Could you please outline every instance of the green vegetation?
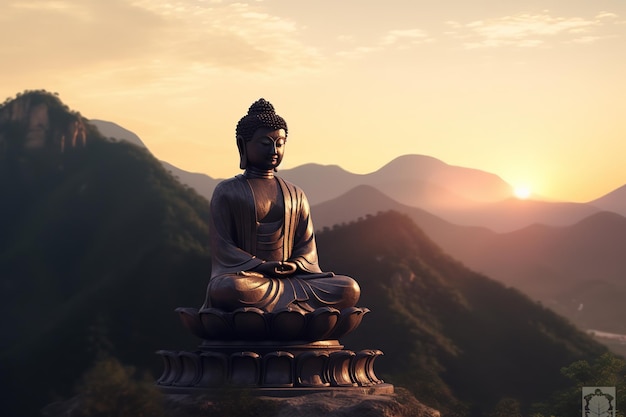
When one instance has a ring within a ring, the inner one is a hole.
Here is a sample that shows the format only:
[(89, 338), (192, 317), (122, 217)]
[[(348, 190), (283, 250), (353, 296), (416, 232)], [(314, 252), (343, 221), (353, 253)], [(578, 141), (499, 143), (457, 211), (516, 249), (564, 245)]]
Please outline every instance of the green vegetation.
[(149, 373), (137, 378), (135, 368), (123, 365), (113, 357), (102, 357), (82, 376), (76, 390), (78, 406), (71, 416), (78, 417), (136, 417), (140, 416), (153, 417), (165, 416), (163, 396), (154, 384), (154, 379)]
[(555, 393), (546, 403), (536, 404), (534, 408), (536, 412), (532, 417), (566, 417), (579, 414), (581, 410), (581, 387), (598, 387), (603, 386), (616, 387), (616, 416), (624, 417), (626, 408), (626, 362), (622, 359), (607, 353), (592, 362), (585, 360), (577, 361), (561, 369), (561, 373), (571, 381), (570, 386)]
[[(208, 202), (176, 181), (148, 151), (126, 143), (108, 141), (88, 125), (87, 146), (62, 153), (51, 150), (44, 153), (17, 146), (24, 137), (8, 137), (3, 120), (3, 107), (0, 111), (0, 248), (0, 322), (5, 337), (0, 338), (0, 382), (7, 388), (0, 399), (9, 415), (32, 415), (47, 402), (69, 394), (76, 378), (93, 363), (99, 350), (105, 349), (122, 361), (159, 374), (161, 363), (154, 351), (164, 348), (194, 348), (198, 342), (181, 327), (174, 309), (182, 305), (200, 305), (210, 270), (210, 256), (208, 252)], [(65, 110), (53, 95), (48, 103), (52, 112)], [(24, 93), (18, 100), (40, 101), (36, 93)], [(23, 119), (10, 122), (26, 132)]]
[(323, 269), (355, 276), (363, 289), (360, 304), (372, 310), (358, 330), (344, 339), (344, 343), (351, 349), (366, 347), (380, 349), (386, 354), (377, 363), (377, 371), (389, 382), (409, 388), (425, 404), (443, 411), (445, 416), (480, 415), (517, 409), (527, 416), (533, 405), (570, 386), (570, 381), (561, 373), (560, 369), (580, 360), (592, 361), (606, 353), (606, 349), (559, 316), (537, 304), (516, 290), (504, 286), (466, 268), (437, 248), (407, 216), (388, 211), (317, 235)]
[[(0, 395), (4, 415), (36, 415), (45, 404), (74, 395), (75, 385), (86, 402), (85, 415), (108, 415), (105, 407), (121, 402), (129, 414), (160, 413), (159, 409), (138, 411), (155, 395), (135, 373), (159, 375), (161, 366), (156, 349), (195, 349), (198, 341), (183, 328), (173, 310), (179, 306), (201, 306), (211, 266), (208, 250), (208, 202), (177, 182), (148, 151), (126, 143), (107, 140), (87, 123), (87, 146), (73, 149), (38, 151), (22, 146), (28, 131), (27, 118), (8, 120), (5, 111), (15, 103), (11, 99), (0, 106), (0, 324), (4, 337), (0, 339), (0, 383), (5, 388)], [(571, 416), (580, 413), (580, 384), (617, 385), (619, 410), (624, 409), (624, 363), (560, 317), (518, 292), (471, 271), (444, 253), (407, 217), (391, 211), (327, 230), (317, 236), (322, 268), (355, 277), (363, 289), (359, 305), (372, 309), (359, 328), (342, 341), (349, 350), (380, 349), (386, 354), (376, 362), (377, 374), (397, 386), (406, 388), (425, 404), (441, 410), (444, 416)], [(52, 125), (80, 115), (67, 109), (55, 95), (39, 91), (22, 93), (16, 100), (47, 104)], [(259, 402), (226, 394), (215, 404), (223, 415), (261, 415)], [(113, 387), (126, 387), (121, 393)]]

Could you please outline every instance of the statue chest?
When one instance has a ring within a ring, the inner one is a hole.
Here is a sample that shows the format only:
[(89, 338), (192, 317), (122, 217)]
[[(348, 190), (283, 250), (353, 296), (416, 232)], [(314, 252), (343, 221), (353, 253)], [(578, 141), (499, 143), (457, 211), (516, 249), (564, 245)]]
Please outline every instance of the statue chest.
[(274, 179), (248, 179), (254, 198), (254, 202), (256, 213), (256, 221), (260, 223), (266, 223), (275, 222), (284, 219), (285, 211), (283, 195), (278, 182)]

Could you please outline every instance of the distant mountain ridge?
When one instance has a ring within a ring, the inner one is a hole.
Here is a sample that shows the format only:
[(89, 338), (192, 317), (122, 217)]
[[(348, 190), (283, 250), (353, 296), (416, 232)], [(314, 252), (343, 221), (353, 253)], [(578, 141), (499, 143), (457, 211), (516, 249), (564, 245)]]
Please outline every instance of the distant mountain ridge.
[[(626, 334), (622, 319), (626, 314), (626, 309), (620, 299), (626, 298), (626, 282), (621, 278), (626, 272), (626, 259), (623, 222), (620, 216), (601, 212), (606, 211), (626, 214), (626, 185), (589, 203), (547, 202), (510, 198), (510, 187), (496, 176), (478, 171), (449, 166), (434, 158), (416, 155), (407, 155), (398, 158), (375, 172), (361, 175), (349, 173), (340, 167), (309, 164), (278, 172), (281, 176), (301, 186), (306, 192), (312, 204), (314, 225), (320, 230), (392, 209), (409, 215), (444, 250), (470, 267), (500, 281), (518, 288), (564, 315), (584, 329), (590, 328)], [(209, 198), (218, 180), (198, 174), (190, 174), (162, 162), (177, 177)], [(486, 184), (487, 192), (464, 191), (465, 195), (459, 195), (471, 178), (478, 178), (473, 184)], [(469, 200), (470, 195), (482, 195), (483, 201)], [(593, 224), (584, 233), (579, 230), (583, 224)], [(605, 219), (602, 224), (594, 219)]]
[[(438, 159), (421, 155), (404, 155), (395, 159), (376, 171), (366, 174), (351, 173), (336, 165), (307, 164), (290, 169), (280, 170), (279, 175), (304, 189), (312, 206), (337, 198), (356, 186), (369, 185), (377, 188), (397, 202), (413, 207), (419, 207), (455, 224), (486, 227), (497, 232), (510, 232), (536, 223), (558, 226), (565, 226), (573, 224), (588, 216), (603, 210), (612, 211), (626, 216), (626, 186), (588, 203), (559, 202), (515, 199), (512, 195), (512, 187), (496, 175), (475, 169), (448, 165)], [(166, 162), (162, 162), (181, 182), (195, 189), (208, 200), (219, 180), (203, 174), (186, 172)], [(94, 123), (105, 136), (114, 137), (120, 134), (120, 129), (113, 129), (109, 122), (95, 120)]]
[[(182, 183), (194, 189), (209, 201), (215, 187), (221, 180), (215, 179), (205, 174), (188, 172), (177, 167), (165, 161), (160, 161), (163, 166), (167, 170)], [(97, 128), (100, 133), (105, 137), (117, 140), (123, 140), (150, 151), (137, 135), (130, 131), (114, 123), (97, 119), (91, 119), (90, 123)]]
[(125, 128), (115, 123), (107, 121), (95, 119), (88, 120), (93, 126), (97, 127), (98, 131), (105, 137), (117, 140), (123, 140), (139, 147), (147, 149), (147, 148), (141, 139), (136, 134)]
[[(354, 221), (379, 212), (394, 210), (407, 214), (444, 250), (470, 267), (502, 282), (516, 287), (564, 315), (581, 327), (626, 333), (622, 319), (626, 314), (626, 308), (620, 300), (626, 297), (626, 282), (619, 278), (626, 273), (626, 253), (621, 253), (626, 244), (620, 237), (626, 235), (619, 215), (611, 216), (602, 210), (626, 215), (626, 185), (589, 203), (547, 202), (511, 198), (511, 187), (495, 175), (476, 170), (450, 166), (434, 158), (420, 155), (406, 155), (395, 159), (377, 171), (367, 174), (353, 174), (336, 165), (307, 164), (291, 169), (280, 170), (279, 175), (304, 189), (312, 205), (314, 224), (318, 230)], [(218, 180), (199, 174), (191, 174), (163, 162), (161, 163), (177, 177), (209, 199)], [(599, 230), (579, 232), (583, 224), (591, 224)], [(593, 219), (604, 219), (603, 225)]]
[(622, 186), (603, 196), (589, 202), (590, 204), (599, 208), (606, 211), (610, 211), (618, 213), (626, 217), (626, 184)]
[(317, 229), (328, 229), (391, 209), (406, 214), (435, 242), (449, 254), (471, 268), (508, 285), (516, 287), (567, 317), (583, 329), (598, 329), (618, 333), (626, 333), (623, 317), (626, 317), (626, 308), (623, 302), (626, 293), (626, 218), (614, 212), (597, 212), (571, 225), (559, 227), (537, 224), (506, 233), (497, 233), (484, 227), (457, 225), (421, 209), (400, 204), (372, 186), (358, 186), (337, 199), (313, 206), (312, 211)]

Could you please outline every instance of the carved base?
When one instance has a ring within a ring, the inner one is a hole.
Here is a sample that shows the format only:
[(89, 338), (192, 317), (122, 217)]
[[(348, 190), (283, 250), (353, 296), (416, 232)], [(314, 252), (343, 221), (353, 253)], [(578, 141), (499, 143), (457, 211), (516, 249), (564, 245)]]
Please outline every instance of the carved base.
[(157, 352), (163, 359), (164, 371), (156, 383), (164, 391), (170, 393), (183, 393), (199, 390), (213, 390), (229, 386), (258, 390), (264, 395), (292, 396), (305, 394), (322, 390), (347, 389), (359, 390), (364, 393), (379, 392), (393, 392), (393, 386), (385, 383), (374, 374), (374, 361), (384, 353), (378, 350), (364, 350), (357, 352), (346, 350), (335, 341), (320, 341), (307, 344), (295, 344), (278, 346), (271, 343), (244, 346), (235, 342), (228, 343), (204, 344), (195, 352), (161, 350)]

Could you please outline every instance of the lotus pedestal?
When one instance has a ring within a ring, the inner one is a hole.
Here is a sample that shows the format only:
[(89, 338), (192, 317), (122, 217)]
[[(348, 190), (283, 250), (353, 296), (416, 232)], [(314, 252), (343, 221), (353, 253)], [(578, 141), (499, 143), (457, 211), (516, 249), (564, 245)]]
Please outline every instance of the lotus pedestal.
[(162, 350), (157, 353), (163, 358), (164, 370), (156, 384), (166, 393), (210, 392), (220, 390), (226, 386), (245, 388), (259, 395), (292, 396), (331, 390), (346, 390), (364, 393), (393, 393), (393, 386), (385, 383), (374, 374), (374, 361), (384, 353), (378, 350), (363, 350), (356, 352), (344, 349), (337, 339), (356, 328), (369, 310), (354, 307), (342, 310), (325, 307), (310, 313), (289, 310), (267, 313), (255, 308), (246, 308), (228, 313), (215, 309), (177, 308), (184, 325), (204, 341), (195, 352)]

